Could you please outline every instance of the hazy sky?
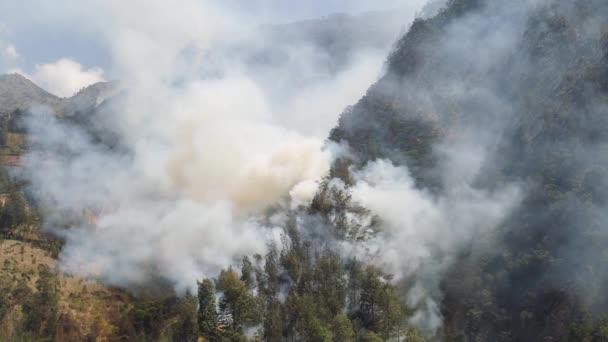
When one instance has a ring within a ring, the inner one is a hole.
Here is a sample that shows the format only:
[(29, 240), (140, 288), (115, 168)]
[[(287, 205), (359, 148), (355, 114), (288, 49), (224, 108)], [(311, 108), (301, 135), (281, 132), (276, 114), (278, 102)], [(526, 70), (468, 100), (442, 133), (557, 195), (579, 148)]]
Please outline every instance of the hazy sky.
[[(41, 63), (47, 63), (65, 57), (72, 57), (85, 66), (107, 66), (109, 59), (101, 42), (77, 22), (79, 13), (86, 2), (79, 3), (72, 0), (46, 1), (40, 0), (0, 0), (0, 44), (12, 44), (22, 58), (21, 62), (28, 67)], [(363, 0), (224, 0), (220, 3), (257, 19), (262, 23), (286, 22), (323, 16), (339, 12), (355, 13), (399, 7), (404, 7), (420, 3), (420, 0), (383, 0), (379, 1)]]
[[(174, 8), (184, 16), (190, 16), (189, 10), (195, 3), (199, 9), (220, 8), (222, 14), (242, 19), (251, 25), (284, 23), (327, 16), (336, 13), (359, 14), (365, 12), (401, 8), (417, 12), (426, 0), (230, 0), (131, 0), (123, 2), (116, 0), (59, 0), (55, 1), (35, 0), (0, 0), (0, 73), (20, 72), (41, 85), (52, 84), (62, 78), (63, 86), (53, 90), (66, 96), (83, 83), (119, 78), (113, 67), (114, 61), (110, 47), (112, 38), (100, 33), (112, 28), (118, 20), (134, 25), (148, 25), (162, 27), (161, 21), (172, 22), (179, 27), (181, 20), (171, 15)], [(116, 9), (125, 8), (117, 19)], [(159, 8), (166, 9), (159, 12)]]
[(286, 21), (312, 18), (338, 12), (358, 13), (368, 11), (380, 10), (406, 6), (411, 3), (418, 3), (421, 1), (415, 0), (383, 0), (379, 1), (375, 0), (311, 0), (305, 1), (283, 0), (226, 0), (226, 2), (242, 9), (250, 11), (261, 18), (271, 21), (281, 18)]

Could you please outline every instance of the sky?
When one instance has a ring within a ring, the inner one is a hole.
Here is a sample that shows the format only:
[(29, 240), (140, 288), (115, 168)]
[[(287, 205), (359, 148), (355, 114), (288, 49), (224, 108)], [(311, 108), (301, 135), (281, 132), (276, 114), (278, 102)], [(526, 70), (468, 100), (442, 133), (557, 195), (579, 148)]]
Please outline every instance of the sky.
[(231, 4), (236, 7), (249, 11), (259, 17), (271, 21), (281, 18), (286, 21), (300, 20), (305, 19), (319, 17), (334, 13), (349, 13), (354, 14), (369, 11), (383, 10), (400, 7), (404, 7), (412, 3), (416, 3), (419, 1), (405, 0), (385, 0), (381, 1), (359, 0), (314, 0), (304, 1), (282, 0), (227, 0), (226, 2)]
[[(72, 0), (48, 1), (36, 0), (8, 0), (0, 2), (0, 72), (4, 73), (17, 68), (31, 72), (36, 66), (57, 61), (63, 58), (69, 58), (78, 62), (85, 69), (97, 67), (106, 70), (112, 62), (106, 44), (88, 25), (87, 21), (94, 21), (105, 13), (95, 13), (91, 5), (87, 11), (87, 2), (80, 2)], [(203, 2), (217, 2), (262, 24), (282, 23), (321, 17), (336, 13), (356, 14), (371, 11), (391, 9), (399, 7), (419, 6), (420, 0), (383, 0), (379, 1), (359, 0), (311, 0), (307, 1), (285, 0), (199, 0)]]

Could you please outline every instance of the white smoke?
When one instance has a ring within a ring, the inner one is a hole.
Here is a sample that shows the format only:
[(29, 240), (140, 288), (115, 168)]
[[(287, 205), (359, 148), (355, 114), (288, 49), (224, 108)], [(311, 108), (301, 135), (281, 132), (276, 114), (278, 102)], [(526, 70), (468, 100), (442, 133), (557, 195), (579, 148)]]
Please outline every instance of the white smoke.
[(394, 281), (404, 281), (409, 287), (407, 294), (407, 304), (415, 310), (410, 322), (430, 335), (434, 335), (442, 325), (442, 319), (439, 302), (441, 298), (439, 286), (443, 272), (457, 259), (457, 254), (473, 240), (493, 231), (522, 200), (522, 184), (506, 183), (492, 191), (474, 187), (476, 176), (484, 164), (486, 150), (480, 145), (456, 144), (449, 146), (439, 146), (446, 158), (442, 176), (444, 190), (437, 194), (418, 187), (406, 166), (395, 166), (391, 161), (379, 160), (368, 163), (364, 168), (353, 173), (355, 183), (350, 190), (354, 201), (368, 209), (381, 220), (377, 233), (370, 239), (356, 246), (347, 246), (345, 253), (373, 263), (394, 277)]
[[(332, 158), (329, 150), (323, 148), (326, 135), (343, 108), (356, 101), (379, 74), (388, 48), (357, 52), (353, 62), (344, 71), (289, 91), (302, 94), (285, 101), (276, 101), (277, 94), (268, 90), (246, 67), (232, 56), (225, 55), (225, 64), (209, 65), (209, 54), (223, 54), (220, 47), (235, 37), (261, 38), (250, 32), (255, 26), (238, 13), (230, 12), (212, 2), (182, 0), (177, 3), (164, 1), (115, 1), (89, 2), (86, 8), (77, 4), (68, 12), (88, 21), (86, 28), (105, 38), (113, 58), (112, 72), (119, 75), (127, 91), (124, 100), (109, 104), (114, 108), (103, 120), (106, 129), (116, 133), (120, 144), (127, 152), (101, 145), (76, 126), (66, 123), (41, 109), (28, 123), (33, 149), (24, 159), (24, 168), (30, 178), (33, 191), (48, 205), (46, 228), (66, 239), (60, 259), (63, 270), (86, 276), (94, 276), (112, 284), (125, 286), (144, 283), (160, 275), (181, 290), (192, 289), (198, 279), (215, 275), (219, 270), (246, 255), (264, 252), (268, 242), (277, 236), (274, 227), (261, 227), (256, 218), (266, 207), (294, 201), (301, 204), (310, 201), (315, 191), (315, 181), (327, 173)], [(83, 212), (89, 223), (74, 219), (71, 214)]]

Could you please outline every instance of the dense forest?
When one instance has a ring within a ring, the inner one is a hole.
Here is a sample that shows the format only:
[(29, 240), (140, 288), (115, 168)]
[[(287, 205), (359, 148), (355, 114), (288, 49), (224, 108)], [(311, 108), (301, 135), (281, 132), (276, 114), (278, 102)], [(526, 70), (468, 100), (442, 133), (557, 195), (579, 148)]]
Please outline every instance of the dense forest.
[[(358, 103), (345, 110), (327, 142), (347, 146), (348, 152), (334, 160), (328, 175), (320, 181), (312, 203), (295, 207), (267, 207), (261, 220), (268, 226), (278, 226), (272, 219), (279, 215), (280, 238), (268, 244), (267, 253), (247, 256), (197, 282), (197, 291), (178, 291), (161, 275), (150, 285), (121, 288), (57, 271), (55, 266), (64, 242), (61, 237), (40, 232), (49, 205), (32, 196), (27, 179), (18, 176), (11, 158), (26, 151), (25, 130), (18, 119), (28, 113), (12, 104), (1, 115), (0, 232), (0, 340), (29, 341), (51, 340), (124, 341), (497, 341), (608, 341), (608, 272), (608, 234), (606, 230), (608, 109), (608, 2), (601, 0), (552, 0), (540, 1), (450, 0), (436, 16), (416, 20), (397, 42), (387, 60), (383, 76)], [(453, 221), (443, 233), (434, 236), (426, 262), (442, 264), (428, 273), (424, 264), (397, 277), (368, 255), (386, 253), (382, 246), (370, 253), (370, 243), (391, 234), (383, 217), (353, 198), (362, 173), (378, 160), (409, 170), (415, 190), (453, 205), (453, 189), (465, 183), (473, 193), (498, 193), (509, 185), (518, 188), (518, 200), (497, 222)], [(58, 99), (44, 100), (61, 109), (77, 108), (61, 119), (85, 131), (97, 143), (112, 151), (121, 150), (121, 140), (95, 125), (111, 106), (94, 107), (83, 90), (78, 107), (69, 107)], [(437, 310), (410, 298), (420, 282), (428, 285)], [(95, 220), (89, 208), (75, 208), (55, 214), (67, 220)], [(485, 156), (470, 172), (470, 151)], [(429, 321), (428, 311), (438, 313), (440, 323), (432, 326)], [(463, 237), (457, 244), (441, 244), (454, 236)]]

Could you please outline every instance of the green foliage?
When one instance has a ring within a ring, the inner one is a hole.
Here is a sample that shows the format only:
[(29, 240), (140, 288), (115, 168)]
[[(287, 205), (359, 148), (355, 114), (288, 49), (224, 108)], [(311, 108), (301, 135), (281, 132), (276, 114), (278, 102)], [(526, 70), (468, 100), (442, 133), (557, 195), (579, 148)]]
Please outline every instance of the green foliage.
[(363, 273), (361, 281), (361, 289), (357, 313), (362, 325), (367, 329), (379, 333), (383, 338), (388, 340), (395, 335), (401, 335), (401, 329), (405, 327), (407, 309), (400, 301), (395, 289), (390, 283), (383, 279), (381, 274), (374, 267), (368, 266)]
[(198, 283), (198, 314), (197, 319), (199, 332), (206, 340), (212, 342), (219, 341), (218, 330), (218, 319), (215, 294), (215, 286), (211, 280), (206, 279)]
[[(369, 210), (352, 201), (352, 196), (349, 191), (348, 184), (344, 183), (337, 179), (326, 177), (321, 181), (318, 190), (313, 199), (311, 204), (307, 209), (307, 213), (321, 217), (327, 223), (333, 227), (332, 232), (336, 238), (354, 241), (362, 241), (370, 238), (370, 231), (374, 231), (378, 222), (378, 218), (373, 216)], [(369, 222), (369, 225), (362, 225), (361, 222)]]
[(283, 323), (283, 319), (281, 303), (276, 299), (270, 299), (267, 305), (264, 317), (263, 326), (263, 336), (265, 341), (274, 342), (278, 342), (282, 341), (283, 335), (282, 329)]
[(366, 342), (384, 342), (384, 340), (377, 334), (371, 331), (365, 335), (364, 340)]
[[(294, 221), (289, 221), (283, 239), (283, 248), (279, 253), (276, 247), (271, 245), (265, 258), (255, 257), (256, 263), (244, 262), (242, 268), (246, 272), (239, 275), (230, 267), (220, 273), (217, 280), (217, 290), (221, 293), (219, 321), (221, 339), (231, 341), (241, 339), (244, 328), (257, 326), (260, 322), (264, 341), (277, 341), (292, 340), (316, 342), (321, 341), (353, 341), (366, 339), (370, 332), (377, 334), (382, 341), (408, 337), (418, 338), (416, 331), (407, 325), (408, 310), (399, 299), (395, 286), (376, 268), (353, 261), (346, 262), (336, 254), (324, 249), (320, 251), (311, 248), (311, 242), (301, 239)], [(258, 284), (258, 288), (249, 288), (243, 279), (249, 279), (248, 273), (256, 276), (250, 282)], [(207, 305), (201, 305), (199, 309), (206, 310)]]
[(11, 237), (15, 235), (15, 229), (20, 225), (22, 225), (30, 221), (30, 215), (28, 215), (28, 206), (23, 196), (21, 189), (21, 184), (16, 180), (10, 177), (6, 171), (2, 168), (0, 168), (0, 193), (2, 204), (0, 207), (0, 234), (6, 237)]
[(159, 336), (163, 320), (166, 318), (166, 309), (164, 303), (155, 298), (140, 298), (135, 301), (133, 310), (132, 310), (131, 315), (134, 327), (138, 334), (144, 336)]
[(254, 271), (253, 265), (249, 258), (250, 257), (245, 256), (242, 261), (241, 274), (241, 279), (245, 285), (248, 289), (252, 289), (255, 286)]
[(354, 340), (355, 335), (352, 324), (346, 315), (342, 314), (338, 314), (333, 320), (331, 329), (333, 337), (333, 342), (350, 342)]
[(334, 317), (343, 311), (344, 305), (346, 298), (346, 286), (347, 280), (345, 276), (344, 268), (341, 260), (339, 256), (330, 253), (326, 253), (319, 258), (314, 266), (313, 285), (313, 290), (317, 303), (323, 303), (322, 308), (328, 312), (321, 312), (321, 317), (324, 321), (328, 322)]
[(593, 342), (608, 341), (608, 316), (602, 319), (594, 320), (587, 315), (580, 320), (581, 321), (576, 322), (571, 325), (570, 334), (568, 339), (569, 341), (586, 342)]
[(224, 332), (231, 330), (233, 335), (241, 332), (245, 326), (252, 326), (259, 323), (259, 319), (257, 303), (246, 285), (232, 269), (225, 270), (227, 271), (222, 271), (218, 279), (217, 286), (217, 290), (221, 292), (222, 296), (219, 303), (219, 312), (220, 322), (224, 328)]
[(198, 329), (197, 322), (197, 297), (188, 294), (183, 297), (178, 299), (176, 304), (173, 307), (170, 317), (170, 323), (164, 334), (172, 341), (196, 342)]

